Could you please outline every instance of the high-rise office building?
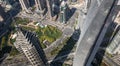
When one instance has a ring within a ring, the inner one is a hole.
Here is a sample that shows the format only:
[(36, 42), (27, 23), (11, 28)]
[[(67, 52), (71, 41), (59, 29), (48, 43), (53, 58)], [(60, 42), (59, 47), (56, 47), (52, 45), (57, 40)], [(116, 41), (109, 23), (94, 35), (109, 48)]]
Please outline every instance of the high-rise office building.
[(60, 6), (60, 22), (62, 23), (66, 23), (67, 17), (67, 3), (64, 1), (63, 0)]
[(13, 0), (1, 0), (0, 3), (1, 6), (4, 7), (4, 8), (6, 12), (10, 10), (11, 9), (14, 2)]
[(25, 55), (31, 63), (32, 65), (37, 66), (45, 66), (47, 62), (46, 61), (43, 53), (40, 47), (35, 35), (30, 32), (26, 31), (19, 30), (17, 33), (18, 35), (17, 34), (16, 42), (14, 44), (18, 51), (19, 51)]
[(120, 30), (119, 30), (109, 45), (107, 49), (107, 52), (111, 54), (120, 54)]
[(29, 6), (29, 0), (19, 0), (20, 4), (21, 4), (22, 10), (28, 13), (30, 12), (28, 8), (29, 8), (30, 4)]

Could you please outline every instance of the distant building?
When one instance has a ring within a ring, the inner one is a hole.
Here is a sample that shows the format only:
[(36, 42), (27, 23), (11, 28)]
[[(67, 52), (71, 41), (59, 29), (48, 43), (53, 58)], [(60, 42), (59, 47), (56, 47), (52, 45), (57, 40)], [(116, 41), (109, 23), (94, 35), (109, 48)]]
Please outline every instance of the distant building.
[(77, 2), (77, 0), (69, 0), (70, 3), (75, 2)]
[(4, 9), (6, 12), (10, 10), (11, 9), (14, 2), (13, 0), (0, 0), (0, 4)]
[(60, 5), (60, 0), (53, 0), (56, 5)]
[(5, 19), (6, 15), (6, 12), (5, 12), (3, 7), (0, 5), (0, 22), (1, 22)]
[(52, 7), (53, 15), (60, 13), (59, 12), (59, 6), (54, 3), (53, 2)]
[(111, 54), (120, 54), (120, 30), (119, 30), (109, 45), (107, 49), (107, 52)]
[(0, 14), (0, 22), (2, 22), (4, 20), (2, 16)]
[(32, 65), (37, 66), (45, 66), (47, 63), (46, 59), (43, 53), (42, 49), (39, 44), (38, 40), (37, 40), (35, 35), (27, 31), (24, 31), (20, 30), (16, 33), (18, 34), (16, 40), (16, 42), (14, 44), (18, 51), (19, 51), (25, 55), (31, 63)]
[(19, 0), (20, 4), (21, 4), (22, 10), (28, 13), (30, 12), (28, 8), (30, 7), (29, 0)]

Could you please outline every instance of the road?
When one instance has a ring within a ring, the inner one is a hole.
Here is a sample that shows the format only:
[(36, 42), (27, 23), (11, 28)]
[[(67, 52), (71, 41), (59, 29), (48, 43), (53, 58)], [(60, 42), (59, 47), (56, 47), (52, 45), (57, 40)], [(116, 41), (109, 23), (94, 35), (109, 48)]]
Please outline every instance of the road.
[(40, 22), (40, 24), (47, 25), (57, 26), (60, 30), (62, 30), (66, 27), (71, 28), (71, 26), (63, 24), (60, 23), (56, 21), (55, 23), (55, 21), (51, 21), (47, 19), (46, 18), (46, 14), (45, 16), (41, 18), (38, 16), (36, 18), (35, 14), (27, 14), (21, 13), (17, 15), (17, 17), (26, 18), (30, 18), (28, 19), (33, 20), (37, 22)]
[(61, 44), (66, 38), (71, 36), (73, 34), (74, 30), (75, 29), (73, 29), (68, 25), (62, 24), (58, 22), (51, 21), (47, 20), (43, 20), (45, 19), (45, 16), (41, 19), (37, 17), (32, 16), (34, 15), (26, 14), (21, 14), (17, 15), (18, 17), (27, 18), (34, 20), (38, 22), (40, 22), (40, 24), (47, 25), (51, 25), (58, 28), (59, 29), (63, 32), (62, 36), (54, 42), (48, 47), (44, 49), (45, 53), (49, 53), (50, 52), (55, 48), (58, 46), (60, 45), (58, 44)]
[(34, 13), (35, 14), (28, 14), (21, 12), (17, 15), (17, 17), (26, 18), (30, 18), (28, 19), (33, 20), (37, 22), (41, 22), (42, 20), (46, 18), (46, 15), (41, 18), (40, 16)]
[[(50, 63), (55, 61), (60, 60), (62, 61), (62, 57), (63, 58), (67, 56), (71, 58), (72, 57), (74, 57), (75, 53), (71, 53), (68, 55), (69, 54), (61, 56), (55, 59), (53, 57), (52, 59), (47, 62)], [(54, 61), (52, 60), (54, 59)]]

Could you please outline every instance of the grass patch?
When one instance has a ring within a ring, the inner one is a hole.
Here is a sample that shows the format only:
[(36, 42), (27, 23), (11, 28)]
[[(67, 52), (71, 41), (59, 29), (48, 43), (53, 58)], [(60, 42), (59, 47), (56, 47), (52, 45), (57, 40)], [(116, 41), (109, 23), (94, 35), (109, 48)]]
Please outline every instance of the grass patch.
[(35, 28), (24, 26), (21, 27), (26, 30), (35, 31)]
[(71, 65), (65, 64), (61, 65), (64, 66), (69, 66)]
[[(54, 42), (55, 40), (59, 38), (62, 34), (62, 32), (58, 29), (56, 27), (48, 26), (43, 28), (39, 27), (38, 28), (35, 32), (36, 32), (40, 41), (40, 42), (42, 45), (43, 46), (43, 41), (46, 40), (50, 43)], [(46, 46), (43, 47), (44, 49), (45, 47)]]
[(10, 34), (12, 33), (10, 33), (6, 34), (3, 38), (2, 36), (1, 46), (2, 44), (2, 53), (4, 54), (5, 53), (9, 53), (11, 55), (9, 56), (14, 56), (20, 53), (18, 51), (14, 46), (15, 45), (13, 45), (16, 40), (17, 39), (10, 39)]
[(30, 22), (29, 19), (25, 18), (21, 18), (17, 17), (14, 19), (16, 24), (18, 25), (19, 24), (26, 25)]
[[(21, 24), (21, 25), (23, 29), (32, 31), (36, 32), (36, 33), (38, 36), (40, 43), (42, 47), (42, 48), (46, 48), (46, 45), (44, 44), (43, 43), (44, 40), (48, 40), (46, 41), (51, 44), (53, 42), (60, 37), (61, 37), (62, 33), (60, 30), (55, 27), (51, 26), (43, 27), (44, 28), (38, 27), (37, 29), (27, 26), (22, 26), (22, 25), (26, 25), (30, 22), (29, 19), (24, 19), (17, 17), (16, 16), (15, 21), (12, 25), (14, 29), (14, 31), (15, 33), (15, 28), (14, 28), (15, 22), (17, 25)], [(38, 22), (33, 23), (35, 24)]]
[(10, 56), (14, 56), (19, 54), (18, 50), (14, 47), (12, 47), (10, 54)]
[(19, 54), (19, 53), (13, 45), (13, 44), (15, 41), (15, 39), (10, 39), (10, 36), (11, 32), (8, 33), (4, 36), (1, 38), (1, 42), (2, 50), (1, 52), (4, 54), (5, 53), (10, 53), (10, 56), (13, 56)]
[(1, 46), (2, 48), (9, 45), (9, 41), (10, 33), (7, 33), (6, 35), (1, 38)]

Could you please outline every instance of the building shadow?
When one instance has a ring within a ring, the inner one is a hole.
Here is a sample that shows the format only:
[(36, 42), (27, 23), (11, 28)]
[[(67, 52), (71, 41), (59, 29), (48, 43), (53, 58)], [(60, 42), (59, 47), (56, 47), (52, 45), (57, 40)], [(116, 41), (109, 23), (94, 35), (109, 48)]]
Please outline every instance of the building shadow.
[[(2, 15), (4, 18), (1, 31), (0, 32), (0, 37), (3, 36), (8, 32), (9, 32), (10, 26), (12, 24), (13, 20), (12, 18), (13, 18), (19, 13), (21, 8), (19, 2), (15, 1), (8, 0), (7, 2), (13, 7), (8, 11), (6, 13), (5, 10), (0, 6), (0, 8), (2, 8), (4, 10), (1, 11)], [(0, 25), (0, 27), (1, 27), (1, 26)]]
[(67, 16), (66, 19), (67, 17), (66, 21), (68, 21), (74, 14), (76, 10), (76, 8), (71, 8), (73, 9), (69, 9), (67, 13)]
[[(1, 37), (0, 40), (0, 44), (3, 42), (5, 42), (3, 43), (5, 44), (0, 46), (1, 47), (0, 54), (0, 65), (2, 62), (7, 56), (6, 54), (10, 53), (10, 52), (12, 48), (11, 46), (8, 46), (9, 36), (7, 35), (5, 35), (5, 39), (3, 41), (2, 39)], [(7, 32), (7, 34), (8, 34), (8, 33)]]
[(7, 12), (7, 14), (9, 14), (11, 18), (16, 16), (21, 10), (20, 3), (18, 2), (14, 2), (17, 4), (12, 5), (12, 9)]
[[(9, 33), (11, 32), (10, 28), (11, 30), (10, 25), (11, 25), (13, 21), (12, 18), (16, 16), (20, 11), (21, 8), (19, 3), (18, 0), (7, 0), (7, 2), (13, 7), (8, 11), (6, 13), (3, 9), (2, 12), (3, 15), (2, 15), (4, 19), (2, 24), (0, 26), (0, 39), (2, 42), (2, 37), (7, 35)], [(2, 49), (0, 51), (0, 64), (1, 64), (3, 60), (7, 57), (7, 54), (9, 54), (12, 48), (12, 46), (8, 46), (7, 44), (9, 43), (7, 43), (6, 42), (8, 42), (8, 38), (10, 38), (8, 36), (6, 37), (7, 39), (6, 40), (5, 45), (7, 46), (2, 47)], [(14, 3), (18, 2), (17, 3), (17, 4)], [(1, 5), (0, 8), (2, 8)], [(2, 30), (1, 28), (2, 26)], [(4, 14), (5, 14), (5, 15), (4, 16)]]
[(47, 14), (48, 10), (46, 6), (44, 9), (43, 15)]
[[(63, 47), (55, 57), (50, 64), (50, 66), (63, 66), (63, 64), (67, 58), (70, 53), (71, 53), (73, 48), (74, 48), (75, 45), (78, 40), (79, 39), (74, 39), (76, 35), (77, 37), (75, 38), (79, 38), (80, 32), (79, 28), (78, 30), (75, 30), (75, 32), (73, 34), (66, 43), (67, 44), (63, 46)], [(63, 56), (66, 55), (63, 60), (63, 58), (61, 58), (60, 62), (58, 59), (56, 62), (56, 59), (62, 56)], [(76, 33), (77, 31), (77, 35)], [(61, 61), (62, 61), (62, 62), (61, 63)]]
[(112, 41), (113, 39), (120, 29), (120, 25), (115, 29), (114, 34), (111, 39)]
[(41, 2), (40, 3), (43, 11), (43, 15), (46, 15), (48, 10), (46, 0), (40, 0)]
[[(103, 44), (101, 44), (101, 47), (107, 47), (108, 46), (107, 44), (112, 40), (113, 37), (112, 36), (114, 32), (116, 33), (116, 31), (114, 31), (115, 29), (118, 30), (118, 28), (116, 29), (117, 25), (118, 25), (117, 23), (113, 22), (109, 26), (106, 33), (104, 39), (103, 39), (103, 42), (102, 42)], [(105, 44), (104, 44), (105, 43)]]
[[(112, 36), (114, 32), (114, 30), (117, 25), (117, 23), (111, 23), (108, 28), (102, 43), (100, 46), (100, 47), (97, 52), (95, 56), (95, 60), (94, 58), (92, 65), (93, 63), (93, 66), (99, 66), (101, 64), (106, 51), (106, 49), (108, 46), (111, 40)], [(114, 25), (114, 26), (113, 27), (113, 25)], [(97, 61), (96, 62), (96, 60), (97, 60)]]
[[(120, 10), (120, 5), (117, 5), (118, 2), (118, 0), (115, 1), (113, 6), (112, 6), (113, 8), (112, 7), (110, 13), (109, 14), (111, 14), (111, 15), (108, 15), (109, 18), (109, 21), (112, 21), (112, 23), (108, 26), (108, 29), (107, 29), (105, 36), (104, 35), (103, 42), (101, 44), (99, 48), (92, 63), (93, 66), (100, 66), (104, 58), (105, 55), (106, 49), (109, 45), (113, 38), (113, 39), (116, 33), (118, 32), (119, 29), (120, 29), (120, 26), (118, 26), (118, 24), (114, 22), (115, 18), (117, 17), (117, 14), (119, 13)], [(114, 35), (113, 35), (114, 32)], [(110, 16), (110, 17), (109, 16)], [(113, 18), (114, 18), (114, 19)], [(118, 27), (117, 26), (118, 26)], [(117, 28), (116, 28), (117, 27)]]
[(12, 48), (11, 46), (6, 46), (1, 49), (3, 50), (0, 50), (0, 65), (2, 62), (7, 56), (4, 55), (9, 53), (10, 53), (10, 52)]
[(33, 7), (35, 5), (35, 1), (33, 0), (29, 0), (30, 7)]

